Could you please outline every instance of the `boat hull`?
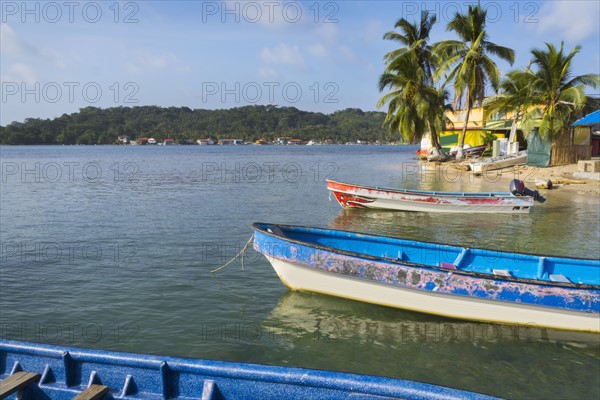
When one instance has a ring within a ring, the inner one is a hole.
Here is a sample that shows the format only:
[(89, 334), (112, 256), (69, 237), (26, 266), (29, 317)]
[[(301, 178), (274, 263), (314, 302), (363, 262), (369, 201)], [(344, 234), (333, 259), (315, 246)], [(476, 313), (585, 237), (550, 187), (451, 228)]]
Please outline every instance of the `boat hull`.
[(558, 329), (565, 329), (581, 331), (600, 332), (600, 320), (598, 315), (566, 311), (560, 311), (512, 303), (453, 296), (399, 287), (394, 287), (343, 276), (339, 276), (309, 268), (302, 264), (271, 258), (270, 262), (282, 282), (291, 290), (304, 291), (334, 296), (374, 304), (453, 318), (498, 323), (515, 324)]
[(488, 171), (496, 170), (509, 167), (526, 164), (528, 159), (527, 152), (526, 151), (516, 154), (516, 155), (501, 157), (495, 159), (491, 159), (470, 164), (470, 168), (475, 175), (482, 174)]
[(382, 209), (403, 211), (454, 213), (528, 213), (534, 202), (533, 198), (528, 196), (517, 197), (509, 193), (489, 193), (485, 194), (467, 193), (454, 195), (432, 192), (425, 192), (402, 190), (396, 190), (356, 185), (332, 181), (327, 181), (328, 188), (343, 208), (363, 208)]
[[(567, 259), (463, 248), (461, 252), (457, 247), (316, 228), (268, 226), (264, 224), (255, 224), (254, 248), (267, 257), (283, 283), (291, 289), (326, 294), (376, 304), (448, 317), (497, 323), (524, 324), (550, 328), (600, 333), (600, 286), (596, 283), (557, 282), (548, 278), (533, 279), (513, 277), (508, 266), (517, 271), (534, 266), (541, 277), (548, 273), (555, 274), (574, 268), (585, 269), (577, 280), (593, 282), (600, 266), (597, 260)], [(466, 270), (472, 264), (479, 265), (487, 260), (496, 273), (486, 273)], [(386, 256), (374, 256), (375, 251)], [(355, 252), (354, 248), (368, 253)]]
[[(473, 147), (463, 148), (463, 156), (466, 158), (472, 158), (481, 157), (485, 151), (487, 149), (488, 145), (480, 145), (482, 146), (477, 146)], [(458, 152), (456, 149), (455, 151), (451, 151), (447, 154), (454, 158), (455, 158)]]

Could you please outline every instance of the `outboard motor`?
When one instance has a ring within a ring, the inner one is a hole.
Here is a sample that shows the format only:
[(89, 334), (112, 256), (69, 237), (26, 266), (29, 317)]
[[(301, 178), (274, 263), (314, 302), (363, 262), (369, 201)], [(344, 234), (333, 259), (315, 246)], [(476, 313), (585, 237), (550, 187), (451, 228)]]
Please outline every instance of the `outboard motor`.
[(542, 203), (545, 201), (545, 198), (539, 194), (537, 190), (534, 191), (529, 189), (525, 186), (523, 181), (516, 179), (512, 179), (510, 186), (510, 191), (513, 195), (518, 196), (529, 196), (533, 197), (535, 201)]

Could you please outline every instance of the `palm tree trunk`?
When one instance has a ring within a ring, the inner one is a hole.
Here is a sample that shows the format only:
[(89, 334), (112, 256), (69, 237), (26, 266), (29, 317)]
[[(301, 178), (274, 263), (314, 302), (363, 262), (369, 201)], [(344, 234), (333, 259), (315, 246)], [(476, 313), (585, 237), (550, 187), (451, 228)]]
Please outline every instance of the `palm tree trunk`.
[(436, 127), (430, 127), (430, 141), (432, 148), (433, 152), (432, 153), (433, 156), (440, 156), (442, 153), (442, 149), (439, 140), (437, 132), (435, 128)]
[(462, 131), (462, 133), (459, 139), (459, 143), (457, 152), (456, 157), (457, 160), (461, 160), (464, 158), (463, 151), (464, 144), (466, 135), (467, 127), (472, 106), (470, 99), (468, 99), (467, 102), (467, 107), (465, 119)]
[(509, 136), (508, 141), (510, 143), (512, 143), (514, 140), (516, 135), (517, 127), (517, 120), (515, 119), (513, 119)]
[(520, 119), (520, 112), (516, 112), (512, 122), (511, 129), (508, 142), (510, 143), (514, 141), (515, 141), (518, 120)]

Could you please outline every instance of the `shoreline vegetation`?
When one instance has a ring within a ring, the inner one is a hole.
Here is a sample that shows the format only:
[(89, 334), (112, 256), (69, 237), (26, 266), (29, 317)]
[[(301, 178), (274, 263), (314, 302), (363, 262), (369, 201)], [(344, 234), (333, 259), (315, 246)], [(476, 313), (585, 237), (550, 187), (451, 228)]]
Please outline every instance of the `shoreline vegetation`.
[(223, 139), (238, 140), (247, 143), (262, 141), (269, 143), (276, 142), (278, 138), (288, 138), (307, 143), (311, 141), (318, 143), (389, 143), (397, 141), (397, 134), (391, 133), (383, 125), (386, 113), (349, 108), (329, 114), (303, 111), (293, 107), (268, 106), (247, 106), (229, 109), (209, 110), (184, 107), (169, 107), (147, 106), (102, 108), (92, 107), (82, 108), (77, 112), (52, 119), (29, 118), (22, 122), (13, 122), (4, 127), (0, 127), (0, 144), (28, 145), (33, 144), (118, 144), (126, 137), (130, 142), (140, 138), (153, 138), (157, 143), (182, 144), (195, 144), (200, 139), (209, 139), (216, 143)]
[[(530, 64), (503, 74), (496, 61), (506, 62), (512, 67), (515, 61), (515, 50), (490, 41), (487, 10), (479, 4), (469, 6), (464, 14), (457, 11), (447, 24), (446, 31), (454, 33), (458, 39), (446, 39), (432, 44), (431, 33), (438, 22), (436, 14), (423, 11), (420, 20), (413, 22), (401, 17), (394, 26), (395, 30), (386, 33), (383, 38), (398, 43), (400, 47), (384, 55), (385, 68), (379, 79), (379, 89), (383, 94), (378, 103), (378, 108), (388, 107), (385, 121), (391, 132), (399, 132), (408, 142), (418, 142), (428, 135), (433, 157), (443, 158), (440, 133), (447, 129), (448, 122), (458, 132), (456, 160), (462, 160), (465, 155), (463, 151), (468, 130), (475, 127), (473, 111), (477, 108), (487, 108), (488, 117), (497, 114), (499, 120), (510, 123), (509, 143), (514, 141), (519, 125), (526, 138), (534, 131), (547, 143), (555, 143), (589, 102), (584, 87), (595, 88), (600, 85), (600, 74), (574, 75), (572, 59), (582, 50), (578, 45), (569, 50), (564, 48), (564, 41), (558, 46), (548, 42), (540, 48), (532, 48)], [(457, 121), (448, 121), (448, 109), (461, 114)], [(488, 130), (484, 114), (479, 129)], [(486, 94), (490, 87), (495, 94)]]

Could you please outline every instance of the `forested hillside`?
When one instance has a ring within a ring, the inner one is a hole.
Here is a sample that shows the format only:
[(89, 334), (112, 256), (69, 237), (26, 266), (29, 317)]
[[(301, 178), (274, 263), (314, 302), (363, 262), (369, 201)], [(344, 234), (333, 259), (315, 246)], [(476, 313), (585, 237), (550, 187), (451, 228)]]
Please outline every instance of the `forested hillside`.
[(140, 137), (153, 137), (160, 141), (166, 138), (172, 138), (180, 144), (200, 138), (232, 138), (254, 141), (260, 138), (270, 140), (284, 136), (307, 140), (330, 140), (336, 143), (355, 142), (359, 140), (386, 142), (399, 139), (390, 135), (382, 125), (386, 114), (379, 112), (364, 112), (359, 109), (347, 109), (329, 114), (302, 111), (292, 107), (260, 106), (249, 106), (231, 109), (215, 110), (192, 109), (185, 107), (172, 107), (143, 106), (139, 107), (119, 107), (103, 109), (94, 107), (86, 107), (76, 113), (63, 115), (54, 119), (40, 119), (30, 118), (22, 122), (14, 122), (4, 127), (0, 127), (0, 144), (115, 144), (119, 135), (126, 135), (133, 139)]

